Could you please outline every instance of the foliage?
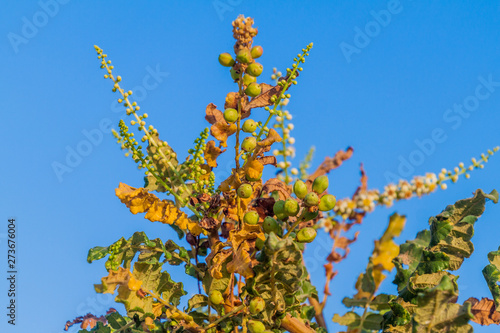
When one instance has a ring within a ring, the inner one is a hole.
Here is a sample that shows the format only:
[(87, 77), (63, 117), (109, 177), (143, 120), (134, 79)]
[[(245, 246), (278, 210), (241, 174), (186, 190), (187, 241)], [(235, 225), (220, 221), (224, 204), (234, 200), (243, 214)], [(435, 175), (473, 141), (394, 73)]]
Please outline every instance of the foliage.
[[(264, 332), (326, 332), (326, 324), (322, 312), (329, 294), (329, 283), (337, 273), (333, 265), (346, 258), (350, 244), (356, 240), (357, 232), (350, 237), (341, 234), (348, 232), (378, 206), (390, 206), (396, 201), (431, 193), (475, 169), (482, 168), (497, 148), (466, 166), (462, 163), (451, 171), (444, 170), (438, 175), (432, 173), (387, 185), (383, 191), (368, 189), (366, 173), (361, 165), (361, 183), (351, 198), (338, 200), (328, 192), (328, 174), (350, 158), (354, 150), (350, 147), (326, 158), (315, 171), (310, 171), (314, 149), (310, 150), (297, 169), (290, 163), (295, 156), (292, 116), (286, 108), (291, 97), (289, 90), (295, 84), (313, 44), (308, 44), (293, 60), (285, 76), (275, 68), (271, 77), (273, 85), (258, 81), (264, 67), (256, 61), (263, 53), (263, 48), (252, 44), (258, 32), (251, 19), (240, 16), (233, 22), (234, 54), (222, 53), (218, 62), (227, 69), (238, 90), (226, 95), (222, 112), (212, 102), (206, 107), (205, 118), (211, 127), (202, 130), (184, 161), (167, 142), (162, 140), (156, 128), (145, 123), (148, 117), (132, 99), (133, 92), (121, 88), (122, 77), (113, 75), (113, 66), (101, 48), (95, 46), (105, 78), (114, 81), (112, 90), (122, 96), (117, 100), (125, 107), (132, 129), (122, 119), (114, 135), (121, 147), (145, 172), (143, 187), (134, 187), (120, 183), (115, 194), (133, 214), (144, 214), (146, 220), (167, 224), (177, 232), (179, 240), (149, 239), (144, 232), (136, 232), (129, 239), (121, 238), (109, 246), (97, 246), (89, 250), (87, 262), (107, 258), (105, 264), (108, 273), (95, 288), (96, 292), (116, 294), (115, 300), (124, 305), (127, 314), (121, 315), (113, 309), (101, 317), (90, 314), (68, 322), (65, 329), (80, 323), (83, 331), (102, 332)], [(492, 315), (500, 303), (500, 249), (489, 254), (490, 263), (483, 272), (494, 299), (470, 300), (462, 305), (456, 303), (458, 287), (452, 274), (473, 251), (471, 240), (474, 224), (483, 211), (486, 200), (499, 200), (496, 191), (486, 195), (479, 189), (473, 198), (461, 200), (430, 220), (430, 230), (420, 232), (415, 240), (398, 245), (393, 241), (402, 231), (407, 218), (393, 213), (384, 234), (376, 242), (365, 272), (360, 275), (356, 283), (357, 294), (342, 301), (346, 306), (363, 309), (362, 313), (351, 311), (341, 316), (336, 314), (332, 320), (348, 327), (348, 332), (408, 332), (469, 331), (471, 319), (483, 324), (498, 323), (498, 316)], [(323, 229), (333, 238), (333, 247), (325, 265), (326, 279), (322, 301), (312, 282), (302, 257), (306, 244), (314, 241), (317, 233)], [(234, 140), (234, 167), (229, 177), (216, 183), (215, 172), (219, 155), (233, 151), (227, 145)], [(187, 299), (183, 283), (174, 281), (168, 272), (170, 265), (184, 267), (186, 275), (198, 283), (199, 292)], [(398, 295), (376, 294), (386, 275), (395, 267), (398, 273), (394, 282), (398, 287)], [(276, 178), (262, 180), (265, 166), (276, 168)], [(268, 112), (265, 120), (258, 120), (253, 111), (260, 108)], [(142, 132), (140, 140), (134, 136)]]

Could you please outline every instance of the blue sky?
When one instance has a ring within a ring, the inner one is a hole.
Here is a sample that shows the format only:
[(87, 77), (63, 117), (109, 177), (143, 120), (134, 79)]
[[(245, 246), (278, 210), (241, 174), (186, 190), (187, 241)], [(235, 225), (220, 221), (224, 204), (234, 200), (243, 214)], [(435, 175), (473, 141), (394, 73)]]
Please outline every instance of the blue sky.
[[(139, 103), (162, 137), (183, 157), (200, 131), (208, 125), (203, 118), (207, 103), (222, 106), (226, 93), (235, 89), (227, 70), (217, 63), (218, 53), (232, 51), (231, 21), (239, 14), (254, 17), (259, 33), (254, 42), (264, 47), (264, 73), (268, 78), (274, 66), (283, 72), (298, 52), (310, 42), (315, 42), (287, 107), (294, 116), (297, 157), (295, 166), (311, 145), (316, 147), (315, 167), (328, 155), (352, 145), (355, 156), (330, 175), (331, 192), (341, 198), (352, 194), (358, 184), (360, 163), (364, 163), (371, 188), (382, 188), (392, 176), (409, 177), (450, 168), (500, 144), (499, 126), (500, 120), (500, 3), (496, 1), (459, 2), (453, 1), (316, 1), (251, 1), (243, 0), (118, 2), (45, 0), (6, 2), (0, 14), (1, 57), (2, 139), (6, 155), (0, 167), (2, 193), (1, 208), (4, 225), (0, 231), (1, 251), (6, 252), (6, 219), (14, 217), (18, 224), (18, 320), (15, 328), (7, 325), (4, 313), (0, 325), (1, 332), (61, 332), (66, 321), (89, 311), (99, 315), (114, 304), (111, 298), (96, 295), (92, 287), (105, 273), (103, 262), (86, 263), (87, 249), (97, 245), (107, 245), (140, 229), (152, 237), (175, 237), (170, 229), (131, 214), (113, 194), (120, 181), (137, 187), (142, 185), (142, 175), (124, 155), (106, 129), (109, 122), (115, 127), (124, 114), (117, 108), (110, 81), (104, 79), (92, 45), (97, 44), (109, 55), (126, 88), (135, 90)], [(408, 215), (407, 227), (397, 242), (412, 239), (417, 231), (427, 227), (427, 219), (455, 201), (469, 196), (477, 189), (499, 189), (500, 156), (494, 156), (485, 168), (431, 196), (399, 203), (389, 209), (379, 208), (365, 219), (358, 242), (353, 244), (348, 260), (339, 265), (325, 315), (330, 324), (333, 313), (345, 313), (341, 298), (354, 294), (354, 280), (365, 266), (375, 238), (379, 237), (392, 212)], [(460, 302), (472, 296), (480, 298), (491, 296), (480, 271), (487, 263), (486, 254), (500, 246), (498, 226), (500, 207), (489, 203), (475, 230), (475, 252), (459, 272)], [(324, 259), (329, 251), (329, 240), (323, 234), (319, 243), (308, 248), (313, 281), (322, 289)], [(4, 277), (0, 279), (1, 308), (5, 310), (7, 285)], [(499, 328), (474, 326), (478, 332), (496, 332)], [(54, 163), (64, 164), (66, 173), (54, 172)], [(220, 179), (230, 160), (221, 160)], [(188, 292), (196, 290), (192, 280), (186, 280)], [(388, 278), (384, 291), (395, 291)], [(182, 280), (182, 273), (173, 271), (173, 279)], [(264, 118), (258, 109), (253, 113), (256, 120)], [(85, 156), (68, 156), (79, 149)], [(4, 275), (6, 262), (3, 258), (0, 266)], [(331, 331), (340, 329), (331, 323)]]

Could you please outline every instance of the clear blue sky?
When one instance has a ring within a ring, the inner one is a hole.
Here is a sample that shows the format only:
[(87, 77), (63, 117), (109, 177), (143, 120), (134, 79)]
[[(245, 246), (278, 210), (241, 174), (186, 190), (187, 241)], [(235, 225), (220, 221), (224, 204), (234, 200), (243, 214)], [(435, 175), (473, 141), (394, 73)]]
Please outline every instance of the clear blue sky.
[[(228, 72), (216, 62), (219, 53), (232, 51), (231, 21), (239, 14), (254, 17), (259, 33), (254, 43), (264, 46), (262, 61), (267, 78), (274, 66), (283, 71), (306, 44), (315, 43), (296, 86), (291, 90), (292, 98), (288, 108), (294, 117), (297, 157), (302, 157), (313, 144), (317, 149), (314, 167), (326, 156), (353, 145), (354, 157), (330, 175), (332, 192), (339, 197), (350, 196), (357, 185), (359, 163), (364, 163), (371, 188), (384, 188), (389, 173), (397, 174), (403, 159), (417, 158), (417, 164), (399, 174), (406, 177), (452, 167), (500, 143), (500, 3), (496, 1), (467, 2), (445, 1), (341, 1), (259, 1), (237, 0), (199, 1), (150, 1), (143, 3), (128, 1), (59, 1), (43, 0), (4, 2), (0, 16), (2, 131), (4, 162), (0, 165), (2, 226), (0, 234), (5, 235), (7, 218), (14, 217), (18, 223), (18, 325), (14, 328), (6, 325), (5, 308), (6, 304), (5, 255), (1, 254), (0, 303), (2, 332), (61, 332), (66, 320), (91, 311), (98, 315), (114, 304), (110, 297), (96, 297), (92, 284), (105, 275), (104, 262), (86, 263), (87, 249), (97, 245), (107, 245), (140, 229), (153, 237), (175, 237), (170, 228), (148, 222), (140, 216), (133, 216), (113, 193), (120, 181), (137, 187), (142, 185), (142, 174), (125, 158), (110, 134), (97, 135), (91, 146), (85, 146), (86, 135), (110, 120), (115, 128), (122, 114), (116, 107), (110, 81), (104, 79), (92, 45), (97, 44), (108, 54), (127, 89), (143, 90), (140, 104), (165, 139), (183, 157), (196, 136), (206, 125), (203, 112), (210, 101), (221, 107), (226, 93), (235, 89)], [(408, 215), (407, 226), (398, 242), (413, 238), (416, 232), (427, 227), (427, 219), (455, 201), (470, 196), (475, 189), (500, 189), (500, 156), (494, 156), (484, 170), (474, 171), (471, 177), (428, 197), (397, 204), (390, 209), (379, 209), (365, 219), (358, 242), (353, 245), (348, 260), (337, 267), (339, 273), (332, 283), (333, 296), (329, 300), (325, 316), (330, 324), (333, 312), (346, 312), (339, 300), (354, 293), (354, 279), (364, 268), (375, 238), (379, 237), (393, 211)], [(476, 250), (460, 271), (460, 302), (470, 297), (491, 297), (480, 270), (487, 264), (486, 254), (499, 246), (500, 207), (490, 203), (477, 225), (473, 240)], [(324, 234), (307, 252), (314, 281), (322, 291), (323, 265), (330, 243)], [(425, 156), (416, 142), (428, 142), (439, 128), (444, 136)], [(67, 164), (68, 150), (80, 148), (89, 153)], [(68, 171), (58, 177), (53, 168), (55, 162), (68, 165)], [(482, 328), (476, 325), (477, 332), (498, 332), (498, 327)], [(156, 80), (143, 81), (150, 72), (155, 72)], [(395, 291), (388, 278), (384, 291)], [(191, 280), (187, 280), (189, 293), (196, 289)], [(2, 254), (6, 251), (5, 239), (0, 237)], [(376, 14), (390, 9), (390, 17)], [(173, 272), (174, 279), (181, 280), (182, 274)], [(264, 117), (256, 109), (254, 118)], [(332, 332), (340, 329), (332, 324)]]

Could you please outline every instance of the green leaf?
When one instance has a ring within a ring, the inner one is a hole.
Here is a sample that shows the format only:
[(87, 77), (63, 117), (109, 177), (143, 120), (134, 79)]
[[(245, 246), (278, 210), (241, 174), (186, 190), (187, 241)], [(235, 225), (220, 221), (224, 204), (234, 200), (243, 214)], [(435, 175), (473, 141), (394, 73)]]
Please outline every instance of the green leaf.
[(333, 319), (332, 317), (333, 322), (335, 322), (341, 325), (346, 326), (350, 329), (358, 328), (360, 324), (360, 320), (361, 318), (357, 313), (350, 311), (352, 312), (348, 312), (342, 316), (337, 315), (339, 314), (334, 314)]
[(495, 302), (496, 308), (500, 310), (500, 285), (499, 287), (498, 283), (500, 280), (500, 271), (497, 266), (493, 264), (488, 264), (482, 271), (484, 277), (486, 281)]
[(127, 322), (123, 316), (117, 312), (114, 312), (106, 316), (109, 325), (114, 329), (119, 329), (127, 324)]
[[(178, 306), (180, 302), (180, 298), (187, 293), (183, 289), (182, 283), (175, 283), (167, 272), (161, 272), (162, 264), (155, 264), (151, 265), (146, 263), (136, 262), (132, 273), (135, 279), (142, 281), (141, 289), (148, 291), (152, 291), (161, 296), (163, 300), (174, 306)], [(148, 317), (154, 318), (153, 309), (153, 297), (139, 297), (136, 292), (131, 290), (126, 286), (120, 286), (118, 289), (118, 294), (115, 299), (116, 301), (124, 304), (127, 311), (127, 316), (132, 317), (136, 314), (141, 318)]]
[(449, 268), (449, 257), (446, 253), (440, 252), (435, 252), (424, 250), (422, 254), (421, 260), (415, 272), (417, 274), (426, 274), (438, 272)]
[[(397, 296), (384, 294), (380, 294), (373, 298), (373, 300), (368, 304), (370, 309), (378, 311), (387, 310), (391, 308), (389, 302)], [(345, 297), (341, 302), (347, 307), (359, 307), (364, 308), (368, 302), (367, 298), (356, 299)]]
[(200, 294), (196, 294), (188, 300), (188, 307), (186, 311), (187, 312), (189, 312), (193, 310), (194, 309), (202, 308), (203, 307), (208, 306), (208, 297), (205, 295)]

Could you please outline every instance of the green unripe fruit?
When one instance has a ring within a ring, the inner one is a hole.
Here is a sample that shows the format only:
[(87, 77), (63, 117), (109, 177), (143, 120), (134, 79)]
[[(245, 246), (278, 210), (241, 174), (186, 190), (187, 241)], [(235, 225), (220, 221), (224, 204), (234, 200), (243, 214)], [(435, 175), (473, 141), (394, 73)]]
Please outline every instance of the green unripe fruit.
[(224, 298), (222, 294), (219, 290), (211, 290), (209, 294), (209, 299), (212, 304), (217, 305), (224, 303)]
[(241, 62), (241, 63), (246, 64), (250, 63), (252, 60), (251, 52), (247, 49), (241, 49), (238, 53), (236, 59)]
[(249, 75), (244, 75), (243, 78), (243, 84), (246, 86), (250, 85), (251, 83), (256, 82), (256, 77)]
[(254, 225), (258, 224), (259, 218), (259, 214), (255, 211), (250, 211), (246, 213), (245, 214), (243, 218), (244, 222), (250, 225)]
[(250, 302), (249, 307), (250, 313), (254, 315), (259, 313), (263, 311), (265, 307), (265, 301), (260, 297), (254, 297)]
[(273, 207), (273, 211), (275, 215), (283, 214), (284, 212), (285, 201), (281, 200), (277, 201), (276, 201)]
[(285, 304), (289, 306), (295, 303), (295, 297), (293, 296), (285, 296)]
[(284, 213), (289, 216), (296, 216), (299, 212), (300, 208), (298, 202), (295, 200), (290, 198), (285, 201), (284, 209)]
[(257, 146), (257, 142), (255, 137), (248, 137), (244, 139), (241, 145), (241, 147), (244, 151), (249, 152), (253, 151), (256, 147)]
[(263, 226), (262, 225), (264, 232), (269, 233), (274, 232), (272, 233), (278, 234), (280, 227), (280, 226), (277, 221), (273, 218), (269, 216), (268, 216), (264, 219)]
[(302, 180), (297, 180), (294, 185), (293, 188), (293, 190), (298, 199), (304, 199), (304, 198), (307, 194), (308, 193), (307, 188), (305, 184)]
[(262, 333), (265, 331), (265, 327), (263, 323), (259, 321), (253, 320), (249, 320), (247, 323), (247, 327), (250, 332), (251, 333)]
[(232, 108), (229, 108), (224, 111), (224, 119), (229, 123), (233, 123), (237, 121), (238, 117), (238, 112), (236, 109)]
[(304, 203), (308, 206), (315, 206), (319, 204), (319, 198), (317, 194), (313, 192), (311, 192), (307, 194), (304, 199)]
[(222, 66), (229, 67), (233, 66), (235, 62), (231, 55), (228, 53), (221, 53), (218, 58), (219, 62)]
[(253, 191), (253, 190), (250, 184), (242, 184), (237, 190), (237, 195), (241, 198), (248, 198), (252, 195)]
[(327, 194), (323, 196), (322, 195), (318, 208), (321, 211), (329, 211), (334, 208), (334, 207), (336, 203), (336, 197), (330, 194)]
[(245, 90), (245, 94), (251, 97), (255, 97), (261, 94), (261, 88), (259, 84), (257, 83), (250, 83)]
[(261, 250), (264, 246), (265, 242), (260, 238), (257, 238), (255, 242), (255, 247), (259, 250)]
[(288, 214), (287, 216), (284, 212), (282, 213), (276, 214), (276, 218), (282, 221), (286, 220), (288, 218)]
[(263, 67), (261, 64), (257, 63), (253, 63), (249, 65), (246, 70), (246, 73), (252, 76), (257, 77), (261, 75), (263, 71)]
[(247, 119), (243, 124), (242, 129), (244, 132), (249, 133), (253, 133), (257, 128), (257, 124), (254, 120), (250, 119)]
[(314, 181), (312, 187), (313, 191), (319, 194), (323, 193), (328, 187), (329, 184), (328, 177), (324, 175), (317, 177)]
[(251, 55), (253, 59), (256, 59), (263, 55), (263, 50), (262, 46), (254, 46), (251, 50)]
[(308, 243), (312, 242), (315, 238), (317, 234), (316, 230), (315, 229), (310, 227), (307, 227), (302, 229), (298, 232), (296, 237), (298, 242), (304, 243)]
[(239, 73), (233, 68), (230, 69), (231, 78), (236, 81), (240, 80), (239, 79)]

